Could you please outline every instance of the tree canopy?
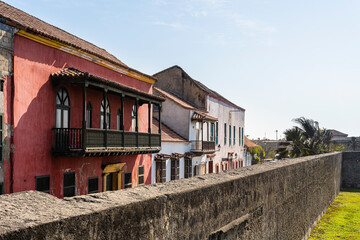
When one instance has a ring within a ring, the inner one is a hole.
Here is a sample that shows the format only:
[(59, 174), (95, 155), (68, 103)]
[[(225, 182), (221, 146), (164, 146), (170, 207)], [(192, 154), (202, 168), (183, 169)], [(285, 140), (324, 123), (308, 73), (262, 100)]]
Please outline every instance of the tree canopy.
[(332, 135), (330, 131), (324, 128), (320, 128), (319, 123), (316, 121), (302, 117), (292, 120), (299, 125), (297, 126), (293, 126), (292, 128), (285, 130), (284, 134), (287, 141), (291, 141), (292, 150), (288, 151), (291, 157), (299, 157), (303, 156), (314, 155), (324, 153), (330, 151), (330, 142)]

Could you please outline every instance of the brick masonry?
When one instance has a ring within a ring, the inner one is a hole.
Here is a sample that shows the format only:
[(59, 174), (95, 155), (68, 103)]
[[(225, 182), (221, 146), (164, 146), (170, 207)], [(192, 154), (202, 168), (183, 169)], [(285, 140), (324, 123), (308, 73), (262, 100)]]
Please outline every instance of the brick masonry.
[(360, 152), (343, 152), (343, 161), (341, 179), (341, 187), (344, 188), (356, 188), (360, 189)]
[(136, 188), (74, 197), (63, 200), (44, 193), (32, 191), (0, 196), (0, 239), (229, 239), (306, 239), (321, 216), (340, 191), (341, 153), (326, 154), (257, 165), (220, 173), (173, 181), (167, 183), (144, 186)]

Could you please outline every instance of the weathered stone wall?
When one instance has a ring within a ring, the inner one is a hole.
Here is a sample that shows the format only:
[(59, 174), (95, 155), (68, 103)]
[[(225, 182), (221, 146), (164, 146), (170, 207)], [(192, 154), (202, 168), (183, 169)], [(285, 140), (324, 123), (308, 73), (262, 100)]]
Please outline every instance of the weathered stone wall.
[(341, 179), (341, 187), (344, 188), (359, 188), (360, 190), (360, 152), (343, 152), (342, 170)]
[(178, 66), (175, 66), (160, 72), (154, 75), (158, 80), (154, 85), (154, 86), (172, 93), (189, 103), (197, 108), (201, 109), (206, 110), (206, 99), (207, 93), (196, 84), (192, 78), (188, 75)]
[[(2, 23), (0, 18), (0, 81), (4, 81), (8, 79), (8, 77), (12, 76), (13, 72), (13, 60), (14, 38), (14, 34), (16, 31), (16, 29)], [(0, 168), (0, 194), (2, 194), (4, 190), (4, 168), (3, 161), (9, 159), (8, 155), (10, 149), (9, 144), (3, 142), (5, 138), (8, 134), (7, 133), (8, 126), (0, 122), (2, 125), (1, 131), (3, 132), (1, 140), (2, 145), (5, 146), (1, 149)], [(4, 93), (2, 89), (0, 92), (0, 115), (3, 116), (5, 111), (4, 100)]]
[(0, 196), (0, 239), (194, 239), (306, 239), (314, 225), (338, 193), (340, 188), (341, 153), (327, 154), (262, 164), (216, 174), (212, 174), (160, 184), (140, 187), (132, 189), (81, 196), (61, 200), (46, 194), (32, 191)]

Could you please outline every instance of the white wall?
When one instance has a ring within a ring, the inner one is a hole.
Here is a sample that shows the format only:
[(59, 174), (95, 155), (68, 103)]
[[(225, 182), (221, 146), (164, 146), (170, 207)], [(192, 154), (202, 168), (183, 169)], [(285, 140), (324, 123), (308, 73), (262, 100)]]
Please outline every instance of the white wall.
[[(221, 164), (222, 158), (228, 158), (228, 152), (233, 152), (238, 154), (236, 159), (243, 158), (244, 152), (243, 139), (241, 142), (241, 147), (239, 144), (239, 127), (243, 128), (244, 134), (245, 137), (245, 126), (244, 128), (245, 120), (245, 112), (238, 109), (209, 96), (207, 98), (207, 107), (208, 115), (218, 118), (218, 142), (217, 147), (216, 156), (213, 158), (214, 162), (214, 172), (216, 169), (216, 163), (219, 163), (220, 167), (219, 168), (221, 172)], [(226, 145), (224, 145), (224, 123), (226, 123), (227, 138)], [(231, 125), (231, 145), (229, 145), (229, 125)], [(234, 125), (236, 130), (235, 139), (235, 146), (233, 143), (234, 134), (233, 129)], [(217, 148), (218, 144), (221, 148)]]
[[(167, 99), (162, 103), (161, 122), (168, 126), (177, 133), (184, 138), (188, 140), (189, 138), (189, 127), (190, 119), (192, 115), (190, 117), (190, 110), (182, 108), (179, 105), (168, 99)], [(156, 113), (153, 117), (158, 117)]]
[[(171, 155), (173, 153), (178, 153), (183, 154), (190, 151), (190, 143), (188, 142), (162, 142), (161, 145), (161, 150), (159, 153)], [(152, 157), (151, 182), (152, 184), (156, 182), (156, 163), (155, 158), (156, 154), (153, 154)], [(166, 181), (170, 181), (171, 179), (171, 162), (169, 158), (167, 161), (166, 159)], [(179, 178), (184, 178), (184, 158), (179, 159)]]

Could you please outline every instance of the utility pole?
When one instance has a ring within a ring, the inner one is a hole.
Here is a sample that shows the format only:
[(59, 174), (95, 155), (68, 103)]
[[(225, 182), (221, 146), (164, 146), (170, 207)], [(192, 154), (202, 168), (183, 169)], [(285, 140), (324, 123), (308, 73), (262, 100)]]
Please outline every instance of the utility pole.
[(276, 130), (276, 140), (278, 140), (278, 130)]

